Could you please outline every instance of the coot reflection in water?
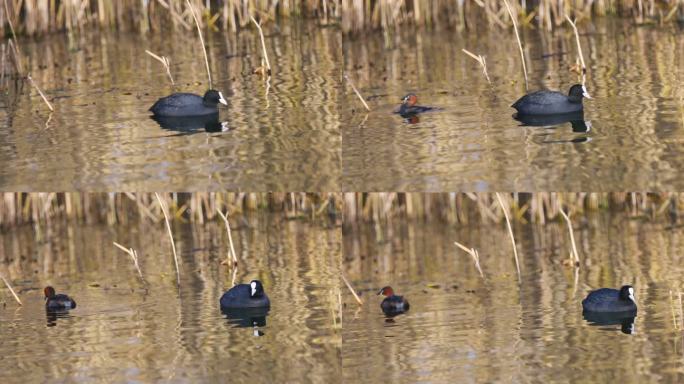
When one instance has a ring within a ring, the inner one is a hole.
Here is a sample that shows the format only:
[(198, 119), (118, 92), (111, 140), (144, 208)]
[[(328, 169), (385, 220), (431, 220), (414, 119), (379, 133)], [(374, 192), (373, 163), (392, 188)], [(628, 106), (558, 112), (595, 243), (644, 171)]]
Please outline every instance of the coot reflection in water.
[(235, 328), (254, 328), (254, 336), (263, 336), (263, 332), (257, 329), (257, 327), (266, 327), (266, 318), (270, 308), (255, 308), (237, 309), (221, 308), (221, 312), (224, 314), (228, 324)]
[(634, 324), (637, 313), (636, 311), (618, 312), (601, 312), (583, 311), (583, 318), (593, 326), (621, 325), (621, 332), (627, 334), (633, 334), (635, 330)]
[(583, 112), (576, 112), (574, 113), (547, 115), (533, 115), (517, 114), (513, 115), (514, 119), (520, 121), (522, 126), (534, 126), (543, 127), (556, 126), (570, 122), (572, 127), (572, 131), (576, 133), (589, 133), (591, 129), (591, 123), (584, 120)]
[(228, 122), (219, 121), (219, 113), (215, 114), (201, 116), (179, 117), (150, 116), (164, 129), (179, 132), (183, 134), (189, 134), (198, 133), (204, 131), (210, 133), (229, 131)]

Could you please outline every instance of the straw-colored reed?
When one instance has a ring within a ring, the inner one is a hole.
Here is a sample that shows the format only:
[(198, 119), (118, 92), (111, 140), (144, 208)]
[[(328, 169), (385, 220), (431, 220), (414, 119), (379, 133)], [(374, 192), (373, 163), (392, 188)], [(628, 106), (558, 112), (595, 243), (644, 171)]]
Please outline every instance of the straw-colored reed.
[[(0, 226), (4, 227), (26, 224), (43, 224), (59, 219), (64, 219), (90, 223), (124, 224), (130, 221), (140, 219), (160, 222), (164, 220), (164, 215), (154, 193), (1, 193), (0, 198)], [(210, 220), (222, 220), (218, 211), (240, 214), (262, 210), (280, 213), (287, 218), (315, 219), (330, 216), (337, 216), (341, 209), (342, 200), (339, 194), (327, 193), (159, 193), (160, 198), (167, 208), (170, 220), (183, 220), (201, 224)]]
[[(153, 31), (162, 31), (171, 28), (182, 28), (190, 30), (194, 24), (193, 17), (185, 0), (60, 0), (2, 0), (8, 2), (8, 11), (0, 10), (0, 24), (6, 31), (9, 17), (13, 20), (19, 34), (32, 35), (64, 30), (80, 30), (88, 27), (115, 28), (124, 30)], [(192, 5), (200, 13), (202, 26), (213, 28), (220, 27), (234, 31), (247, 26), (250, 22), (250, 16), (258, 14), (264, 19), (271, 21), (294, 16), (312, 17), (326, 24), (340, 17), (340, 0), (221, 0), (191, 0)]]

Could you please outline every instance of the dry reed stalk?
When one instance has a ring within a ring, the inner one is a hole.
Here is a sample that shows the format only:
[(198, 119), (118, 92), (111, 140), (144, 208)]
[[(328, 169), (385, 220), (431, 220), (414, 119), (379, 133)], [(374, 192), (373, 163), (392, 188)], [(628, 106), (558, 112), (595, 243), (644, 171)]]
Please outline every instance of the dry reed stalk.
[(573, 259), (575, 266), (579, 267), (580, 262), (577, 250), (571, 221), (569, 217), (564, 211), (562, 208), (558, 210), (561, 215), (562, 215), (566, 222), (568, 227), (571, 242)]
[(676, 331), (680, 329), (678, 323), (677, 324), (677, 319), (675, 311), (675, 302), (674, 302), (672, 290), (669, 291), (670, 300), (670, 304), (672, 317), (673, 321), (673, 325)]
[(485, 57), (481, 55), (476, 55), (465, 49), (462, 49), (462, 51), (474, 59), (481, 65), (483, 72), (484, 75), (489, 84), (491, 84), (490, 78), (489, 78), (487, 70)]
[(207, 54), (206, 49), (201, 30), (199, 21), (195, 13), (195, 9), (189, 0), (185, 1), (191, 12), (196, 25), (199, 37), (201, 42), (202, 48), (204, 55), (209, 85), (209, 89), (213, 89), (212, 82), (211, 73)]
[(0, 279), (1, 277), (7, 287), (10, 291), (19, 305), (23, 305), (21, 301), (16, 293), (12, 287), (2, 274), (1, 276), (0, 274)]
[(343, 309), (343, 305), (341, 293), (341, 290), (338, 289), (338, 295), (339, 309), (340, 327), (342, 327), (342, 321)]
[(132, 259), (134, 263), (134, 265), (136, 269), (139, 274), (140, 278), (144, 281), (144, 278), (139, 265), (137, 251), (132, 248), (128, 248), (128, 249), (116, 242), (113, 242), (114, 245), (120, 249), (128, 254)]
[(230, 225), (226, 214), (224, 214), (221, 210), (217, 208), (217, 210), (216, 210), (223, 220), (225, 224), (230, 246), (230, 251), (229, 253), (232, 258), (233, 262), (233, 266), (237, 266), (238, 262), (234, 248), (231, 231)]
[(496, 191), (496, 196), (504, 214), (512, 244), (513, 248), (516, 265), (517, 272), (518, 276), (518, 280), (521, 281), (521, 277), (519, 261), (518, 257), (517, 248), (513, 233), (511, 224), (507, 210), (499, 193)]
[(266, 65), (266, 67), (268, 71), (268, 75), (270, 78), (271, 72), (272, 74), (270, 63), (268, 57), (262, 28), (260, 23), (255, 20), (253, 16), (250, 15), (250, 17), (251, 21), (255, 24), (258, 30), (260, 37), (262, 49)]
[(173, 86), (174, 85), (175, 87), (175, 83), (170, 71), (170, 60), (165, 56), (159, 56), (148, 50), (145, 50), (146, 53), (154, 58), (163, 64), (166, 70), (166, 72)]
[(13, 41), (13, 45), (15, 52), (15, 58), (17, 62), (19, 73), (23, 72), (23, 67), (21, 63), (20, 52), (19, 47), (17, 41), (15, 30), (11, 19), (7, 4), (9, 0), (5, 0), (4, 3), (5, 11), (5, 15), (8, 23), (10, 27), (11, 35), (12, 33), (12, 38), (10, 41), (11, 44)]
[(571, 20), (569, 16), (566, 13), (566, 19), (571, 25), (574, 31), (578, 51), (578, 55), (580, 59), (582, 71), (582, 85), (585, 85), (586, 71), (586, 67), (580, 43), (580, 40), (578, 30), (575, 21)]
[(366, 102), (362, 96), (353, 83), (349, 76), (345, 73), (343, 76), (347, 81), (350, 85), (357, 96), (363, 104), (365, 108), (369, 111), (371, 110)]
[(54, 109), (50, 102), (49, 102), (44, 94), (41, 90), (35, 83), (29, 73), (27, 76), (27, 78), (32, 85), (38, 92), (50, 110), (50, 111), (54, 111)]
[(679, 308), (680, 321), (680, 325), (679, 330), (684, 329), (684, 308), (682, 304), (682, 294), (680, 290), (678, 288), (677, 296), (678, 294)]
[(359, 305), (363, 305), (363, 303), (361, 299), (359, 297), (346, 278), (341, 273), (341, 276), (344, 282), (350, 291), (353, 295)]
[(236, 283), (236, 279), (238, 268), (236, 267), (233, 269), (231, 287), (234, 287)]
[(165, 205), (164, 204), (156, 191), (155, 195), (163, 213), (166, 225), (170, 239), (177, 273), (177, 283), (180, 288), (180, 275), (178, 259), (172, 232)]
[(519, 48), (521, 59), (523, 70), (525, 81), (525, 86), (527, 91), (528, 87), (528, 80), (526, 68), (526, 64), (524, 55), (524, 51), (522, 45), (519, 35), (516, 19), (513, 14), (510, 8), (508, 1), (504, 0), (508, 12), (513, 24), (515, 34)]
[(455, 241), (454, 240), (455, 245), (462, 249), (472, 257), (475, 263), (475, 265), (478, 271), (483, 279), (485, 278), (479, 262), (479, 255), (478, 251), (473, 248), (468, 248), (465, 246)]

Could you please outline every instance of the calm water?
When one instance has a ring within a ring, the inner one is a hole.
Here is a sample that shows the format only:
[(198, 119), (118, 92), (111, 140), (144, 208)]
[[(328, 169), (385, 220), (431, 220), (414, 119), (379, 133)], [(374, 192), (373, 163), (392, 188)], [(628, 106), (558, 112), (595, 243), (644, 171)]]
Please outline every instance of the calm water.
[[(43, 228), (37, 238), (29, 227), (0, 235), (1, 272), (12, 279), (25, 305), (19, 308), (5, 289), (0, 299), (7, 304), (0, 309), (0, 382), (50, 382), (107, 380), (117, 382), (220, 382), (261, 383), (284, 382), (336, 382), (341, 374), (340, 351), (341, 341), (338, 314), (338, 286), (341, 237), (339, 229), (296, 221), (283, 222), (263, 217), (248, 219), (232, 234), (240, 263), (236, 279), (241, 283), (257, 277), (262, 281), (272, 303), (271, 311), (257, 327), (239, 327), (240, 323), (227, 320), (219, 311), (219, 297), (231, 284), (231, 273), (219, 263), (226, 257), (228, 244), (223, 225), (179, 226), (175, 228), (176, 244), (181, 257), (181, 289), (178, 295), (174, 264), (164, 227), (135, 223), (113, 228), (90, 226), (53, 227), (50, 232)], [(47, 283), (74, 296), (78, 306), (65, 317), (47, 318), (41, 290)], [(113, 240), (139, 250), (141, 267), (146, 284), (142, 283), (128, 255), (111, 246)]]
[[(552, 224), (542, 227), (531, 225), (515, 227), (521, 261), (522, 284), (518, 284), (509, 238), (504, 226), (473, 225), (469, 228), (450, 228), (422, 223), (360, 228), (345, 232), (343, 269), (356, 288), (363, 292), (364, 305), (358, 308), (350, 294), (345, 299), (343, 338), (343, 373), (346, 382), (462, 382), (563, 382), (606, 383), (682, 382), (684, 378), (684, 349), (682, 333), (674, 327), (670, 293), (683, 289), (684, 228), (667, 229), (665, 224), (647, 223), (622, 216), (612, 217), (603, 216), (576, 223), (575, 235), (581, 264), (577, 274), (562, 262), (569, 256), (568, 228)], [(632, 334), (621, 333), (621, 325), (592, 326), (582, 318), (581, 301), (591, 289), (618, 286), (624, 283), (634, 283), (639, 309)], [(387, 322), (380, 309), (381, 296), (374, 295), (385, 284), (391, 284), (399, 294), (406, 295), (411, 305), (410, 311)], [(479, 249), (485, 282), (479, 275), (470, 257), (452, 244), (454, 240)], [(678, 303), (675, 308), (677, 322), (681, 322)]]
[(161, 64), (146, 54), (145, 49), (170, 58), (172, 74), (177, 84), (175, 91), (202, 93), (208, 88), (205, 65), (195, 31), (146, 35), (101, 32), (78, 36), (60, 34), (43, 39), (20, 42), (33, 77), (53, 102), (56, 111), (51, 115), (37, 93), (26, 86), (23, 93), (0, 96), (0, 184), (2, 190), (179, 190), (237, 189), (255, 191), (286, 190), (337, 190), (340, 171), (340, 143), (338, 105), (341, 63), (341, 36), (335, 28), (321, 28), (314, 25), (284, 23), (279, 30), (267, 31), (266, 43), (274, 75), (268, 88), (251, 70), (260, 65), (261, 49), (258, 34), (250, 32), (209, 34), (206, 39), (215, 88), (225, 92), (230, 105), (221, 111), (219, 122), (194, 124), (164, 128), (149, 118), (148, 108), (158, 99), (174, 91)]
[[(519, 54), (512, 31), (478, 31), (462, 34), (455, 31), (402, 31), (386, 40), (381, 33), (344, 40), (345, 68), (373, 109), (367, 115), (351, 91), (347, 92), (343, 134), (343, 189), (348, 190), (392, 191), (499, 190), (678, 190), (684, 187), (678, 171), (684, 167), (684, 89), (681, 85), (684, 71), (684, 38), (679, 30), (630, 27), (626, 24), (606, 22), (596, 25), (580, 25), (581, 43), (588, 69), (587, 88), (595, 100), (585, 101), (584, 120), (591, 123), (589, 133), (580, 125), (545, 123), (551, 127), (523, 126), (511, 116), (516, 111), (509, 106), (525, 93)], [(578, 76), (568, 68), (575, 63), (576, 44), (569, 28), (554, 33), (526, 31), (524, 35), (530, 90), (546, 88), (567, 92), (571, 85), (578, 82)], [(407, 121), (392, 113), (407, 92), (416, 92), (420, 104), (442, 107), (443, 111), (421, 115), (417, 121)], [(478, 64), (462, 52), (462, 47), (485, 56), (492, 85), (488, 85)]]

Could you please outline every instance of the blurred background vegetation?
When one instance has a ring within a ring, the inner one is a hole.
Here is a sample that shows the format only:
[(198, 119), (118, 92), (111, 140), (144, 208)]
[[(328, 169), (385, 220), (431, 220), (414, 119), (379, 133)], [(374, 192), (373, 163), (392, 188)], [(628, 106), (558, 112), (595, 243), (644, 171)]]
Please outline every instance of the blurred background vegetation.
[[(160, 32), (178, 28), (190, 30), (195, 27), (193, 18), (185, 0), (5, 0), (5, 6), (0, 9), (0, 23), (3, 27), (5, 36), (10, 36), (9, 19), (13, 22), (17, 34), (33, 35), (63, 30), (78, 30), (88, 27), (116, 28), (121, 30), (156, 31)], [(220, 27), (234, 31), (244, 27), (251, 23), (250, 15), (267, 22), (277, 18), (298, 17), (315, 18), (325, 24), (333, 22), (340, 17), (339, 0), (210, 0), (190, 0), (195, 9), (205, 16), (200, 20), (204, 25), (213, 29)]]
[[(2, 193), (0, 203), (0, 226), (8, 227), (26, 224), (40, 225), (64, 219), (87, 223), (125, 224), (131, 221), (143, 219), (161, 223), (165, 218), (154, 193)], [(247, 214), (251, 212), (266, 211), (280, 214), (287, 219), (295, 219), (340, 218), (342, 200), (340, 194), (330, 193), (159, 193), (160, 198), (169, 211), (170, 219), (200, 224), (212, 220), (221, 220), (217, 210), (231, 214)]]
[[(359, 222), (381, 222), (408, 219), (441, 221), (450, 224), (458, 224), (500, 222), (504, 221), (505, 217), (495, 193), (392, 193), (348, 193), (344, 195), (344, 204), (345, 226)], [(648, 219), (664, 219), (676, 222), (679, 216), (678, 207), (684, 202), (682, 193), (652, 193), (630, 192), (594, 193), (579, 192), (570, 193), (536, 192), (538, 193), (500, 193), (501, 200), (510, 213), (510, 219), (514, 221), (544, 223), (554, 220), (563, 220), (560, 210), (570, 214), (583, 214), (595, 211), (623, 211), (633, 216)]]
[[(431, 27), (447, 26), (461, 29), (479, 26), (504, 27), (511, 25), (504, 1), (498, 0), (247, 0), (191, 0), (194, 7), (204, 15), (201, 22), (212, 29), (221, 28), (236, 31), (250, 24), (250, 16), (254, 15), (263, 20), (272, 21), (280, 18), (299, 17), (313, 18), (326, 25), (341, 22), (344, 33), (372, 29), (390, 29), (407, 24)], [(62, 30), (77, 30), (93, 26), (145, 32), (182, 28), (190, 30), (194, 24), (185, 0), (7, 0), (0, 11), (0, 22), (7, 37), (10, 33), (8, 21), (11, 19), (18, 34), (32, 35)], [(550, 30), (565, 22), (565, 14), (580, 20), (598, 16), (613, 15), (634, 19), (638, 23), (652, 23), (661, 24), (684, 21), (684, 0), (508, 0), (509, 4), (520, 25)]]

